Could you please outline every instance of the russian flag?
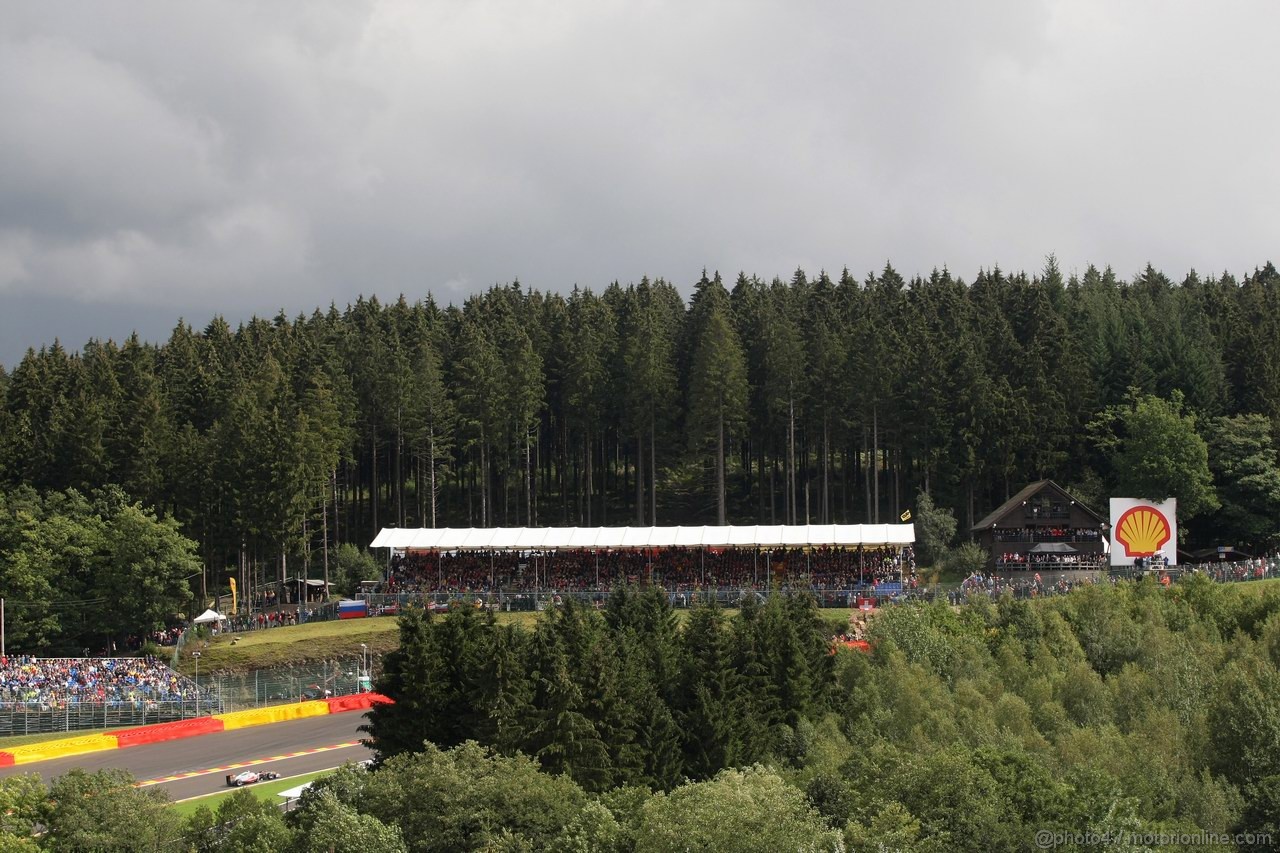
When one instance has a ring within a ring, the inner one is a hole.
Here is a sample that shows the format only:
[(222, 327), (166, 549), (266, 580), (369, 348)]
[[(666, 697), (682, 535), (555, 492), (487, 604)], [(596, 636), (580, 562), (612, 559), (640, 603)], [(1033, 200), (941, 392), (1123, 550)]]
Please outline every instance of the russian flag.
[(362, 600), (343, 600), (339, 602), (339, 619), (358, 618), (362, 618), (368, 616), (367, 603)]

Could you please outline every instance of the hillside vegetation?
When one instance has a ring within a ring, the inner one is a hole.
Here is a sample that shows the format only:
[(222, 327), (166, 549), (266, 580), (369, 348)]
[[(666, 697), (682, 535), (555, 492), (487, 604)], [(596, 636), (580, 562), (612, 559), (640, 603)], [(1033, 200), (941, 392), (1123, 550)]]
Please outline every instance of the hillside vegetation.
[(364, 851), (517, 850), (681, 851), (688, 850), (1014, 851), (1041, 848), (1046, 831), (1055, 849), (1097, 849), (1083, 834), (1110, 833), (1118, 850), (1165, 848), (1158, 834), (1184, 834), (1183, 850), (1199, 844), (1193, 832), (1236, 833), (1217, 849), (1270, 850), (1280, 829), (1280, 587), (1212, 584), (1194, 577), (1167, 590), (1151, 582), (1095, 586), (1040, 601), (976, 600), (963, 608), (913, 604), (885, 609), (871, 625), (875, 651), (830, 653), (828, 629), (804, 597), (775, 598), (730, 617), (707, 609), (693, 611), (681, 629), (660, 594), (616, 594), (603, 613), (571, 606), (542, 614), (532, 628), (502, 625), (468, 608), (438, 618), (412, 612), (399, 619), (400, 647), (389, 654), (378, 688), (397, 699), (370, 720), (370, 735), (384, 760), (373, 772), (345, 768), (319, 781), (288, 817), (244, 792), (184, 820), (160, 807), (154, 789), (132, 789), (118, 773), (71, 775), (48, 789), (32, 776), (1, 780), (5, 829), (22, 849), (86, 849), (118, 833), (164, 849), (356, 849)]
[(1027, 850), (1036, 829), (1075, 832), (1098, 826), (1135, 831), (1277, 831), (1275, 806), (1280, 800), (1280, 588), (1254, 590), (1192, 578), (1166, 590), (1151, 582), (1093, 586), (1041, 601), (978, 599), (958, 611), (941, 604), (887, 607), (871, 625), (874, 654), (829, 653), (821, 625), (798, 599), (777, 600), (727, 620), (712, 611), (693, 611), (684, 632), (672, 632), (659, 597), (613, 600), (604, 614), (569, 610), (547, 615), (530, 634), (496, 627), (463, 613), (432, 621), (404, 620), (401, 649), (389, 656), (380, 689), (404, 701), (375, 712), (369, 731), (392, 768), (414, 766), (424, 738), (445, 749), (474, 739), (501, 754), (528, 754), (543, 772), (562, 773), (606, 801), (633, 787), (684, 793), (689, 809), (727, 767), (764, 766), (856, 849)]

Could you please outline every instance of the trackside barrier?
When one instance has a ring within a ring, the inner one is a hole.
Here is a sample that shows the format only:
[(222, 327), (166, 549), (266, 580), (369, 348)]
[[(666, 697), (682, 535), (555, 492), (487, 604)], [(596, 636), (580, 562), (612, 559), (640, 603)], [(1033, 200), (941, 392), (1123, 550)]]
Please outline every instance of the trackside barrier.
[(214, 715), (224, 723), (224, 730), (229, 731), (249, 727), (329, 714), (329, 706), (326, 700), (315, 700), (298, 703), (246, 710)]
[(390, 703), (392, 700), (382, 694), (366, 692), (347, 696), (329, 698), (325, 700), (329, 705), (329, 714), (360, 710), (367, 710), (375, 704)]
[(242, 711), (126, 729), (108, 734), (88, 735), (14, 747), (0, 752), (0, 768), (100, 751), (137, 746), (235, 729), (343, 712), (368, 709), (374, 704), (394, 701), (376, 692)]
[(11, 748), (8, 752), (13, 756), (14, 764), (18, 765), (118, 748), (116, 738), (112, 735), (87, 735), (78, 737), (50, 741)]
[(120, 748), (125, 748), (173, 740), (224, 731), (224, 725), (222, 720), (212, 717), (203, 717), (126, 729), (112, 733)]

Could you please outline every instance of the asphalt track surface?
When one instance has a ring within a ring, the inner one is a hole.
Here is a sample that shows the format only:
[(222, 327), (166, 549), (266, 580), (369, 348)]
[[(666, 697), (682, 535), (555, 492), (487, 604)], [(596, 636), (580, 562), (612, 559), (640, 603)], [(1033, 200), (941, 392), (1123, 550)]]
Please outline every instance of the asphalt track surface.
[[(363, 737), (357, 729), (364, 721), (362, 713), (355, 711), (241, 729), (155, 744), (99, 752), (0, 769), (0, 778), (25, 773), (37, 773), (48, 781), (76, 767), (91, 771), (108, 768), (128, 769), (139, 781), (164, 788), (174, 801), (226, 790), (227, 765), (250, 763), (251, 769), (275, 771), (283, 777), (303, 774), (369, 758), (373, 754), (357, 742)], [(167, 779), (182, 774), (199, 774), (177, 779)]]

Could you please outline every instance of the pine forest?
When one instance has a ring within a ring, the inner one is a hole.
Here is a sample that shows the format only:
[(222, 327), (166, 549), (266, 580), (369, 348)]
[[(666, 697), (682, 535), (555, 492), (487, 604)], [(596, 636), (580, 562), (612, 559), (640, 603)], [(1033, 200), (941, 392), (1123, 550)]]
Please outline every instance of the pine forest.
[[(968, 281), (943, 270), (908, 280), (889, 266), (864, 278), (797, 271), (787, 280), (702, 273), (687, 303), (674, 283), (658, 280), (554, 294), (506, 284), (446, 308), (433, 299), (361, 299), (346, 307), (252, 320), (235, 328), (217, 317), (200, 330), (181, 320), (164, 343), (89, 341), (76, 350), (56, 341), (0, 373), (0, 475), (10, 488), (87, 493), (111, 483), (198, 542), (207, 593), (227, 573), (253, 566), (268, 579), (298, 566), (327, 574), (330, 551), (341, 542), (364, 547), (383, 526), (569, 526), (892, 522), (923, 492), (956, 515), (961, 530), (1033, 478), (1051, 477), (1090, 501), (1129, 488), (1180, 494), (1191, 535), (1271, 543), (1280, 499), (1274, 441), (1280, 413), (1280, 275), (1270, 263), (1243, 277), (1188, 275), (1176, 281), (1150, 266), (1130, 280), (1093, 267), (1067, 277), (1052, 256), (1037, 274), (984, 270)], [(1133, 455), (1146, 414), (1185, 429), (1189, 461), (1166, 460), (1176, 482), (1145, 487)]]

